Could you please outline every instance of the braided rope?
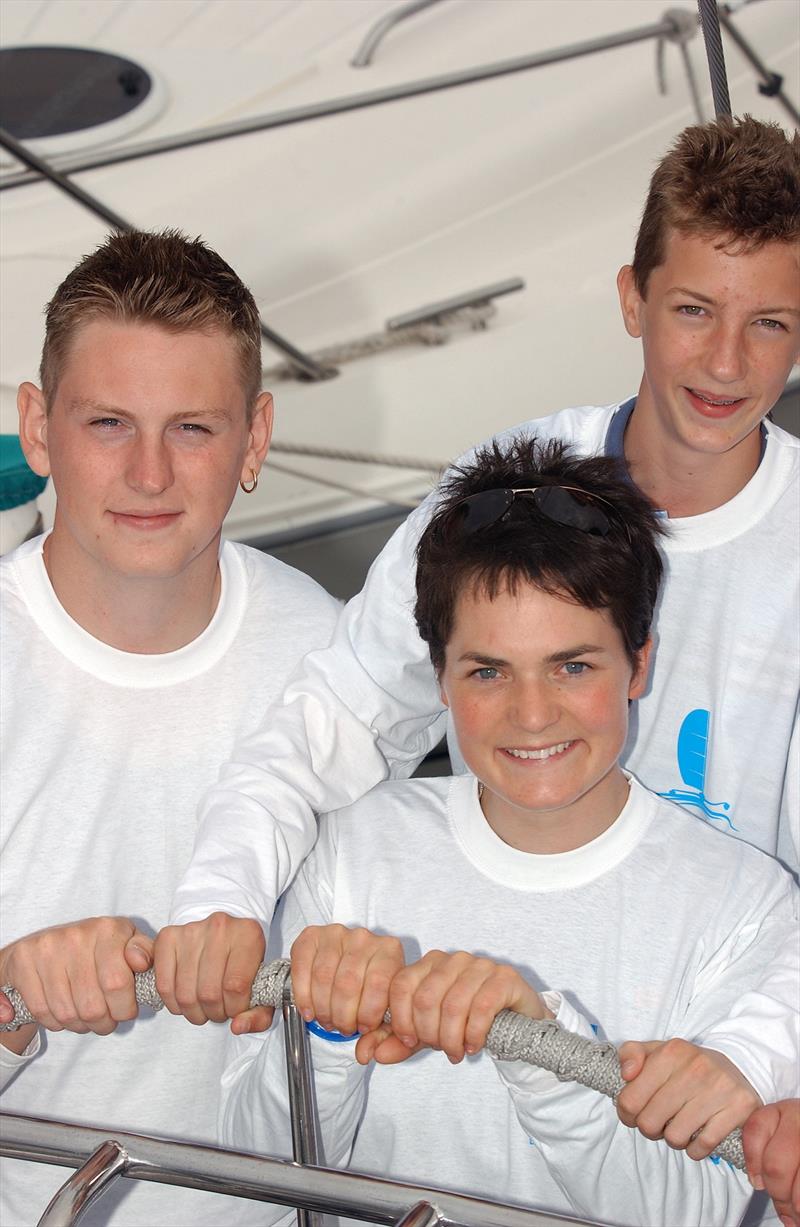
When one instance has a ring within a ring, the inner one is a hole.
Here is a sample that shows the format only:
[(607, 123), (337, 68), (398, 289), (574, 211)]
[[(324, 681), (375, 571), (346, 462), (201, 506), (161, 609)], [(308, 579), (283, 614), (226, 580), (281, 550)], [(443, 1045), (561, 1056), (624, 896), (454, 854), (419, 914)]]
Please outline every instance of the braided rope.
[[(309, 355), (319, 366), (336, 367), (370, 355), (419, 343), (430, 346), (443, 345), (459, 329), (483, 330), (498, 310), (491, 301), (462, 307), (416, 324), (366, 335), (354, 340), (320, 348)], [(282, 380), (303, 379), (303, 373), (290, 361), (264, 369), (263, 377), (266, 384)]]
[[(560, 1081), (574, 1081), (614, 1099), (624, 1087), (617, 1050), (611, 1043), (591, 1040), (565, 1030), (554, 1020), (533, 1020), (509, 1010), (503, 1010), (496, 1017), (487, 1035), (486, 1048), (497, 1060), (522, 1061), (553, 1072)], [(258, 1006), (280, 1007), (290, 968), (289, 960), (278, 959), (259, 967), (252, 985), (250, 1008)], [(157, 990), (154, 969), (135, 975), (136, 1002), (157, 1011), (164, 1007)], [(712, 1157), (721, 1158), (740, 1170), (746, 1170), (740, 1129), (735, 1129), (716, 1147)], [(35, 1020), (17, 991), (12, 986), (1, 986), (1, 990), (16, 1009), (13, 1022), (0, 1025), (0, 1031), (10, 1031)]]
[(354, 463), (408, 469), (419, 471), (439, 473), (447, 467), (447, 463), (424, 458), (375, 453), (345, 449), (284, 442), (273, 440), (270, 443), (270, 453), (274, 452)]

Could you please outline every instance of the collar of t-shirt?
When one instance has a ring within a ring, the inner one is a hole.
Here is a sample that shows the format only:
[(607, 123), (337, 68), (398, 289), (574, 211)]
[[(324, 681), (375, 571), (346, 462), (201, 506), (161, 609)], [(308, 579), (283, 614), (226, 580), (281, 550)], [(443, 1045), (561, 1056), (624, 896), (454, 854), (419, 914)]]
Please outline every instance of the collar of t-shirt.
[(247, 581), (243, 562), (230, 543), (223, 543), (219, 559), (221, 582), (219, 602), (210, 623), (200, 635), (178, 650), (161, 654), (142, 654), (122, 651), (95, 638), (69, 615), (59, 601), (48, 576), (43, 557), (44, 536), (31, 542), (29, 550), (23, 547), (17, 552), (14, 571), (29, 612), (39, 629), (58, 651), (79, 668), (107, 684), (143, 689), (178, 684), (206, 672), (227, 652), (240, 626), (247, 602)]
[(480, 873), (504, 886), (530, 892), (551, 892), (581, 887), (616, 867), (631, 853), (647, 830), (656, 799), (633, 778), (625, 773), (629, 783), (629, 795), (623, 810), (610, 827), (592, 841), (572, 851), (544, 855), (525, 852), (508, 845), (495, 832), (486, 819), (480, 805), (477, 779), (471, 775), (452, 777), (448, 799), (448, 816), (454, 835), (464, 854)]
[[(768, 448), (769, 429), (763, 420), (759, 426), (761, 446), (759, 460), (755, 474), (741, 491), (726, 503), (708, 512), (689, 517), (670, 518), (664, 509), (656, 513), (669, 521), (670, 546), (672, 550), (695, 550), (721, 544), (739, 535), (753, 524), (759, 521), (781, 490), (780, 459), (777, 447)], [(620, 461), (628, 478), (632, 482), (624, 453), (624, 436), (627, 425), (636, 403), (636, 397), (631, 397), (619, 405), (612, 415), (607, 429), (603, 448), (604, 454)]]

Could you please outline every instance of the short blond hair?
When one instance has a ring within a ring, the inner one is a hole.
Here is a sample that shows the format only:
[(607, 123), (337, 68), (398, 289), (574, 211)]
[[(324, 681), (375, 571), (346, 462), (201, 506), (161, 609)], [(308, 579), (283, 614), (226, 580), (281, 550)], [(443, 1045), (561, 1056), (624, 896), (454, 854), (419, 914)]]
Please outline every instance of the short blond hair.
[(242, 384), (250, 413), (261, 388), (261, 321), (253, 296), (231, 267), (199, 238), (190, 239), (173, 228), (155, 233), (139, 231), (112, 234), (95, 251), (83, 258), (61, 283), (46, 309), (46, 328), (40, 368), (41, 385), (48, 408), (52, 404), (67, 351), (77, 330), (93, 318), (135, 323), (151, 323), (176, 332), (223, 331), (235, 340), (239, 353)]

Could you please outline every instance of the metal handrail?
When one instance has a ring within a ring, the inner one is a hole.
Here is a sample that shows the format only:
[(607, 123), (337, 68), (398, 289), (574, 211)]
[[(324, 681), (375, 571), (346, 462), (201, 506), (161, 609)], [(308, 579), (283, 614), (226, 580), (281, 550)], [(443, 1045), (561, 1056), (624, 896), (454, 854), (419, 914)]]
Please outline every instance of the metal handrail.
[(434, 1204), (445, 1223), (462, 1227), (593, 1227), (587, 1220), (578, 1220), (479, 1199), (454, 1192), (321, 1167), (300, 1167), (293, 1162), (154, 1138), (115, 1130), (104, 1130), (0, 1112), (0, 1155), (63, 1166), (79, 1167), (111, 1137), (128, 1156), (123, 1179), (148, 1180), (376, 1222), (392, 1226), (418, 1202)]
[(106, 1141), (90, 1157), (59, 1189), (51, 1200), (37, 1227), (72, 1227), (82, 1216), (126, 1171), (128, 1158), (124, 1150), (116, 1141)]
[[(60, 170), (69, 174), (87, 171), (173, 151), (356, 110), (514, 74), (669, 35), (674, 31), (674, 22), (662, 20), (645, 26), (568, 45), (559, 48), (461, 70), (406, 83), (296, 107), (274, 113), (136, 144), (92, 156), (59, 160)], [(27, 172), (0, 177), (0, 191), (34, 182), (36, 177)]]
[[(318, 1120), (314, 1090), (313, 1073), (307, 1029), (293, 998), (290, 979), (286, 979), (283, 990), (282, 1005), (291, 1130), (294, 1160), (301, 1165), (319, 1166), (319, 1151)], [(297, 1227), (323, 1227), (322, 1219), (315, 1211), (297, 1208)]]
[(405, 4), (380, 18), (368, 31), (357, 51), (350, 62), (352, 67), (368, 67), (380, 43), (394, 26), (414, 15), (418, 12), (435, 4), (442, 0), (410, 0), (410, 3)]

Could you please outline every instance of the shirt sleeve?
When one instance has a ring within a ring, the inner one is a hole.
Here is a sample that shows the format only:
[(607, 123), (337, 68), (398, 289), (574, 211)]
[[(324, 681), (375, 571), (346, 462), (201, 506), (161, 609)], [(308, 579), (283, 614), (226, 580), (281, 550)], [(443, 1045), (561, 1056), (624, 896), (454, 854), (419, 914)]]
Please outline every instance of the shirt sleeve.
[(753, 889), (749, 899), (744, 901), (741, 921), (712, 952), (697, 976), (695, 991), (687, 1016), (683, 1037), (722, 1053), (736, 1065), (766, 1104), (800, 1095), (800, 943), (798, 939), (798, 888), (781, 868), (765, 859), (767, 871), (760, 894)]
[[(519, 1122), (541, 1154), (551, 1175), (576, 1215), (590, 1220), (612, 1222), (622, 1227), (690, 1223), (711, 1227), (733, 1227), (738, 1224), (753, 1192), (745, 1175), (725, 1163), (695, 1162), (662, 1141), (652, 1141), (621, 1123), (611, 1099), (574, 1083), (558, 1083), (554, 1077), (521, 1062), (496, 1062), (497, 1071), (508, 1090)], [(559, 1011), (557, 1018), (572, 1030), (581, 1030), (568, 1008)]]
[(315, 814), (336, 810), (355, 801), (386, 777), (406, 777), (444, 734), (445, 717), (427, 648), (419, 637), (413, 618), (415, 595), (415, 548), (435, 502), (432, 494), (397, 531), (371, 567), (364, 590), (343, 609), (330, 647), (307, 655), (278, 705), (271, 706), (257, 732), (242, 742), (201, 805), (194, 855), (173, 900), (172, 923), (201, 919), (216, 911), (270, 921), (276, 900), (290, 882), (315, 840)]
[(18, 1054), (3, 1046), (0, 1046), (0, 1092), (38, 1055), (42, 1048), (41, 1029), (37, 1029), (35, 1034), (22, 1053)]
[(781, 800), (778, 834), (778, 855), (797, 881), (800, 870), (800, 706), (796, 710), (787, 759), (787, 765)]
[[(579, 1216), (628, 1224), (689, 1222), (720, 1227), (738, 1222), (753, 1192), (745, 1176), (722, 1161), (694, 1162), (662, 1141), (654, 1142), (622, 1124), (610, 1099), (572, 1082), (559, 1083), (554, 1075), (521, 1062), (496, 1062), (498, 1074), (507, 1087), (520, 1123), (540, 1150), (552, 1175)], [(690, 1042), (720, 1051), (734, 1062), (765, 1102), (796, 1096), (798, 1057), (798, 1004), (800, 1000), (800, 972), (797, 939), (797, 891), (787, 874), (764, 857), (765, 874), (749, 876), (750, 896), (742, 901), (742, 916), (726, 933), (723, 914), (719, 918), (719, 934), (711, 931), (697, 971), (686, 1011), (674, 1033)], [(544, 994), (562, 1027), (589, 1036), (588, 1023), (563, 995)]]

